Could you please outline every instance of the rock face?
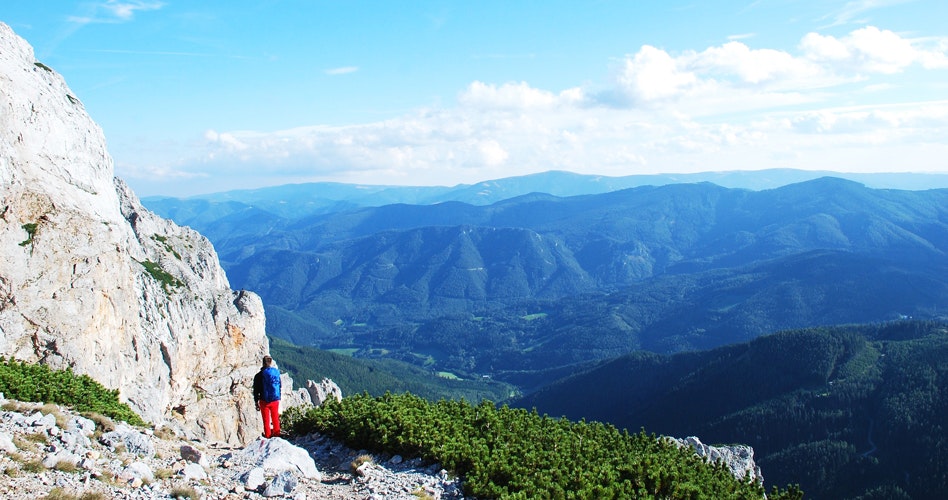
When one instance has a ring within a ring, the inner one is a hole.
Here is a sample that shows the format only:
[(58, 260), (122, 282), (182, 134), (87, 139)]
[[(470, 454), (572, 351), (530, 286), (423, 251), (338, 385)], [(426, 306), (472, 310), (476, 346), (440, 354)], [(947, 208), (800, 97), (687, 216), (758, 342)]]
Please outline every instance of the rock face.
[(700, 456), (711, 462), (723, 462), (737, 479), (744, 480), (748, 478), (763, 481), (763, 477), (760, 468), (755, 464), (753, 448), (746, 445), (712, 446), (703, 443), (696, 437), (692, 436), (685, 438), (667, 438), (672, 442), (682, 447), (689, 446)]
[(246, 442), (258, 435), (260, 427), (250, 392), (251, 380), (268, 348), (262, 302), (254, 293), (232, 291), (211, 244), (195, 231), (178, 226), (147, 211), (122, 181), (115, 179), (104, 136), (59, 75), (35, 60), (32, 48), (0, 22), (0, 329), (0, 355), (74, 370), (120, 392), (120, 397), (148, 421), (169, 423), (197, 438), (233, 443)]

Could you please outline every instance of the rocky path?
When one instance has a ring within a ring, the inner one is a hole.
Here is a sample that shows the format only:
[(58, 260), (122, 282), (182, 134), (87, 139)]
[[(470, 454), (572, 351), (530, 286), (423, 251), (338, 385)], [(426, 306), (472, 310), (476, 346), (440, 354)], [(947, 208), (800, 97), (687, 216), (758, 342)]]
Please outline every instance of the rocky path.
[(356, 500), (375, 499), (461, 499), (460, 484), (439, 466), (396, 456), (369, 455), (364, 451), (350, 449), (324, 436), (312, 435), (292, 440), (277, 438), (269, 440), (259, 439), (242, 448), (231, 448), (182, 439), (161, 431), (154, 432), (114, 423), (104, 418), (86, 418), (56, 406), (4, 401), (0, 415), (0, 497), (12, 499), (159, 499), (166, 498), (239, 499), (272, 498)]

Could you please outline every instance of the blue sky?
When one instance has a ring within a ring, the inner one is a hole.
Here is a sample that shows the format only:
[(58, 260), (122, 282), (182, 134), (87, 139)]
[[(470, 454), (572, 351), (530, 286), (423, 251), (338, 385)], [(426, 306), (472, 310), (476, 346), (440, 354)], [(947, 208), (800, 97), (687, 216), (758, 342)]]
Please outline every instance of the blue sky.
[(0, 18), (33, 46), (38, 59), (59, 72), (104, 130), (117, 172), (141, 196), (161, 194), (176, 196), (308, 181), (412, 185), (452, 185), (556, 169), (600, 175), (790, 168), (860, 172), (881, 171), (948, 172), (948, 12), (945, 0), (544, 1), (316, 0), (225, 1), (143, 0), (8, 0), (0, 8)]

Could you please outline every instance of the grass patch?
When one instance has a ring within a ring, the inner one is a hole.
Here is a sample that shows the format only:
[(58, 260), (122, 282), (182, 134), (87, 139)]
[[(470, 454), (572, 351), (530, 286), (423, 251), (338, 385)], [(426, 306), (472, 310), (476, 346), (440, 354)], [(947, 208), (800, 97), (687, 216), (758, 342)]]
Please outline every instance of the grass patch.
[(152, 239), (159, 243), (163, 246), (165, 250), (175, 256), (178, 260), (182, 259), (181, 255), (170, 245), (166, 236), (155, 234), (157, 235), (152, 235)]
[(156, 479), (160, 480), (164, 480), (172, 478), (175, 474), (174, 470), (170, 468), (162, 468), (155, 471), (154, 475)]
[(115, 431), (116, 426), (113, 420), (107, 416), (100, 413), (92, 412), (86, 412), (81, 415), (94, 422), (97, 432), (104, 433)]
[(178, 288), (184, 285), (182, 282), (167, 272), (158, 264), (149, 260), (140, 263), (152, 278), (161, 283), (165, 291), (170, 294), (172, 288)]
[(153, 433), (155, 437), (164, 440), (172, 440), (177, 437), (174, 431), (170, 427), (165, 426), (155, 429)]
[(369, 454), (361, 454), (354, 459), (350, 464), (350, 470), (353, 474), (357, 474), (358, 468), (367, 463), (374, 463), (374, 458)]
[(25, 472), (32, 473), (34, 474), (43, 472), (48, 469), (43, 465), (42, 461), (38, 459), (34, 459), (24, 463), (21, 468)]
[(35, 409), (35, 405), (14, 400), (9, 400), (3, 404), (1, 408), (6, 411), (22, 413), (26, 413)]
[(79, 494), (72, 493), (61, 487), (54, 487), (45, 497), (39, 497), (43, 500), (104, 500), (107, 498), (102, 492), (86, 492)]
[(73, 462), (69, 460), (59, 460), (52, 468), (58, 471), (68, 473), (76, 473), (79, 471), (79, 467)]
[(48, 439), (46, 435), (38, 432), (33, 432), (35, 433), (26, 434), (22, 437), (26, 440), (33, 443), (40, 444), (44, 444), (48, 443)]
[(66, 416), (57, 405), (50, 403), (46, 403), (38, 410), (44, 414), (51, 414), (55, 417), (56, 425), (61, 429), (66, 429), (68, 425), (68, 421)]
[(192, 487), (183, 487), (179, 486), (172, 489), (170, 493), (170, 497), (177, 499), (181, 498), (189, 500), (200, 500), (200, 494)]

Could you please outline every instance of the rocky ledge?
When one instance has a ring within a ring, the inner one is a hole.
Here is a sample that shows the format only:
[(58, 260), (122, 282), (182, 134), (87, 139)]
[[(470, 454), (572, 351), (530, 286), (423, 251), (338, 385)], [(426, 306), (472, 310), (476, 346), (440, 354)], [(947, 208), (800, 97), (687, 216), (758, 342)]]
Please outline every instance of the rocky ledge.
[(356, 500), (375, 499), (462, 499), (460, 484), (437, 464), (423, 463), (420, 459), (404, 460), (398, 456), (369, 455), (365, 450), (353, 450), (329, 438), (317, 434), (291, 439), (258, 439), (241, 448), (208, 445), (203, 442), (179, 438), (166, 428), (155, 431), (133, 427), (98, 416), (85, 417), (58, 406), (3, 400), (0, 415), (0, 497), (12, 499), (73, 498), (77, 500), (186, 498), (229, 499), (275, 498)]

